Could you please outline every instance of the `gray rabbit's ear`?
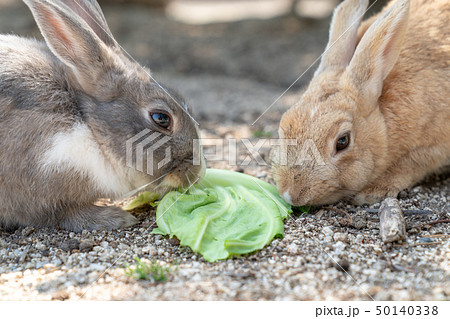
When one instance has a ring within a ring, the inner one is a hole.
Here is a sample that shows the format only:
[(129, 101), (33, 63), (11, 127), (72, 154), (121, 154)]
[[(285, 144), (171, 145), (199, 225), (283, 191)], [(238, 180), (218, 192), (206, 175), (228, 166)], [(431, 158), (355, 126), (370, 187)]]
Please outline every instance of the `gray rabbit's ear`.
[(70, 68), (79, 86), (87, 93), (93, 96), (102, 81), (101, 80), (111, 63), (111, 50), (90, 27), (91, 26), (63, 4), (57, 4), (53, 1), (47, 0), (24, 0), (31, 10), (34, 17), (50, 49), (60, 61)]
[(68, 7), (82, 19), (86, 22), (95, 34), (106, 44), (111, 47), (116, 47), (118, 46), (110, 30), (104, 15), (97, 1), (95, 0), (59, 0), (59, 2), (64, 3)]
[(318, 68), (315, 73), (316, 76), (325, 70), (344, 69), (349, 63), (355, 50), (357, 41), (357, 32), (366, 9), (368, 5), (368, 0), (345, 0), (334, 11), (329, 33), (329, 41)]

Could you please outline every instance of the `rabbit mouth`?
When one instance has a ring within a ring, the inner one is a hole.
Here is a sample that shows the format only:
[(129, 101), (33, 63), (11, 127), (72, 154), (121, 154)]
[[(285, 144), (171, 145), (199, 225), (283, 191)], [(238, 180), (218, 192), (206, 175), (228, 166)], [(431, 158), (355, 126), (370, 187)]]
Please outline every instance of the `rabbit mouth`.
[(157, 193), (161, 196), (163, 196), (170, 191), (182, 188), (190, 187), (200, 182), (205, 174), (205, 167), (206, 167), (204, 159), (202, 159), (200, 165), (194, 165), (192, 159), (183, 159), (172, 163), (165, 171), (162, 175), (155, 179), (154, 178), (146, 184), (136, 188), (125, 195), (124, 197), (130, 197), (135, 195), (142, 191), (149, 191)]
[(167, 186), (170, 186), (175, 188), (186, 187), (191, 186), (199, 182), (203, 177), (205, 173), (205, 163), (204, 158), (201, 158), (200, 163), (196, 164), (191, 156), (186, 158), (174, 161), (168, 171), (168, 175), (164, 178), (162, 183)]
[(185, 186), (185, 183), (179, 175), (175, 173), (169, 173), (162, 181), (162, 186), (164, 186), (168, 188), (175, 189), (180, 187)]
[(175, 189), (187, 187), (190, 187), (198, 183), (202, 178), (204, 174), (204, 169), (195, 167), (193, 169), (191, 163), (191, 167), (183, 165), (173, 170), (164, 177), (161, 183), (162, 186), (166, 188)]

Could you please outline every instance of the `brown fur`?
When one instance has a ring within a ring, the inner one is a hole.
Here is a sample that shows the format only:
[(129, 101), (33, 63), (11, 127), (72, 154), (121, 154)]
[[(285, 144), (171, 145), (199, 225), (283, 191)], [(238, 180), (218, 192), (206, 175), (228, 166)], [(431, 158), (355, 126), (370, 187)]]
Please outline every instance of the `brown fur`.
[[(450, 163), (450, 26), (450, 6), (447, 0), (412, 0), (408, 11), (409, 0), (392, 1), (383, 12), (363, 23), (357, 33), (351, 30), (348, 14), (340, 16), (339, 12), (355, 12), (354, 6), (366, 7), (366, 0), (346, 0), (335, 13), (331, 28), (344, 29), (348, 27), (357, 37), (347, 37), (346, 47), (342, 43), (326, 53), (316, 74), (299, 103), (284, 114), (280, 124), (280, 135), (285, 138), (297, 139), (300, 144), (308, 138), (314, 141), (326, 165), (305, 168), (293, 165), (284, 166), (274, 161), (274, 173), (280, 193), (296, 205), (332, 203), (344, 198), (352, 198), (358, 204), (375, 202), (387, 196), (395, 196), (403, 189), (411, 187), (429, 174), (437, 171)], [(334, 150), (336, 141), (345, 130), (351, 131), (351, 142), (348, 148), (338, 153)], [(355, 50), (350, 61), (345, 61), (328, 58), (330, 54), (342, 57), (349, 56), (338, 51)], [(302, 155), (299, 147), (293, 147), (287, 155), (296, 158)], [(336, 132), (336, 123), (345, 120), (347, 125)], [(357, 21), (359, 17), (353, 16), (350, 21)]]

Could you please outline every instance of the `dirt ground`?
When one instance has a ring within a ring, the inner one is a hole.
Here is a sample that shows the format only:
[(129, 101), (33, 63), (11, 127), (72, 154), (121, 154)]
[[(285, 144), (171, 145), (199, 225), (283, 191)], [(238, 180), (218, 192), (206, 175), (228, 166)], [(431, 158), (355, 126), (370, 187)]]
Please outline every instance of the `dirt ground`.
[[(448, 174), (432, 177), (399, 197), (407, 223), (407, 241), (384, 245), (379, 238), (379, 218), (375, 212), (379, 205), (357, 207), (343, 203), (314, 209), (310, 214), (295, 213), (286, 221), (284, 238), (275, 240), (263, 250), (250, 255), (214, 263), (209, 263), (186, 247), (180, 247), (177, 241), (151, 234), (155, 221), (154, 208), (134, 212), (141, 222), (133, 228), (110, 231), (84, 231), (78, 234), (58, 229), (36, 229), (28, 227), (11, 231), (0, 228), (0, 300), (315, 300), (448, 300), (450, 295), (449, 224), (440, 222), (450, 218), (450, 179)], [(250, 138), (255, 144), (259, 135), (275, 137), (281, 113), (296, 102), (315, 68), (307, 69), (318, 57), (326, 44), (329, 19), (316, 20), (287, 16), (264, 20), (254, 20), (206, 25), (186, 25), (166, 18), (163, 10), (136, 5), (106, 5), (103, 10), (118, 41), (134, 58), (151, 68), (156, 79), (178, 90), (190, 105), (204, 138)], [(39, 33), (25, 5), (18, 0), (0, 0), (0, 33), (12, 33), (39, 37)], [(126, 264), (133, 264), (135, 256), (173, 266), (167, 282), (139, 281), (126, 276), (123, 271)], [(243, 171), (273, 183), (269, 166), (230, 167), (226, 162), (213, 162), (209, 166)], [(294, 85), (254, 126), (250, 125), (295, 81)], [(241, 160), (248, 154), (240, 143), (239, 156)], [(263, 146), (263, 158), (268, 157), (269, 147)]]

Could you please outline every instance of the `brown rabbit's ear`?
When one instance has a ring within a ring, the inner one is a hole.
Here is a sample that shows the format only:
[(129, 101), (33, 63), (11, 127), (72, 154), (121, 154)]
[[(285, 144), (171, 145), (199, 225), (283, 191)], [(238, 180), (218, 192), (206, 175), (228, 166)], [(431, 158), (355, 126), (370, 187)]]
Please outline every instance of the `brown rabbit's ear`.
[(110, 30), (105, 17), (97, 1), (95, 0), (59, 0), (59, 2), (62, 2), (87, 23), (94, 33), (106, 44), (111, 47), (116, 47), (118, 46)]
[(382, 92), (383, 83), (397, 61), (408, 25), (410, 2), (409, 0), (399, 0), (391, 7), (371, 25), (362, 38), (355, 52), (354, 56), (347, 69), (349, 76), (356, 85), (358, 89), (364, 96), (369, 105), (375, 105)]
[(93, 96), (97, 95), (98, 87), (111, 59), (107, 45), (102, 41), (83, 19), (81, 19), (63, 4), (58, 5), (52, 1), (46, 0), (24, 0), (31, 10), (45, 40), (50, 49), (58, 59), (70, 68), (74, 75), (78, 84), (87, 93)]
[(315, 73), (316, 76), (325, 70), (334, 69), (345, 69), (349, 63), (354, 53), (357, 41), (357, 32), (368, 4), (368, 0), (346, 0), (335, 9), (330, 28), (329, 41), (323, 55), (319, 66)]

